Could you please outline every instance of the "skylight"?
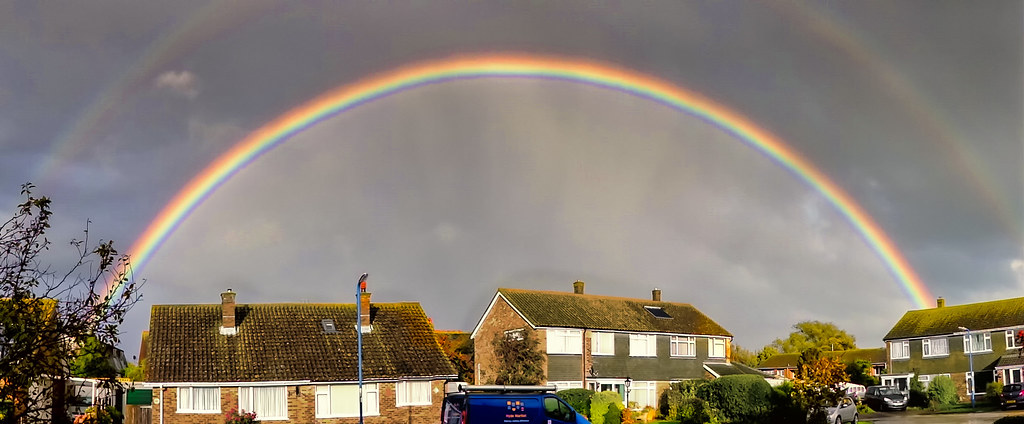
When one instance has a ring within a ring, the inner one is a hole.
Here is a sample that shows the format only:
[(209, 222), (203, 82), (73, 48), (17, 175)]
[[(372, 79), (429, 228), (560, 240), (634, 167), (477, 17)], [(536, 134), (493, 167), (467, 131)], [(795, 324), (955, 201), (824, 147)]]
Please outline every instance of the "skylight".
[(660, 307), (652, 306), (645, 306), (644, 308), (656, 318), (668, 319), (673, 318)]
[(337, 332), (333, 319), (322, 319), (321, 323), (325, 334), (332, 334)]

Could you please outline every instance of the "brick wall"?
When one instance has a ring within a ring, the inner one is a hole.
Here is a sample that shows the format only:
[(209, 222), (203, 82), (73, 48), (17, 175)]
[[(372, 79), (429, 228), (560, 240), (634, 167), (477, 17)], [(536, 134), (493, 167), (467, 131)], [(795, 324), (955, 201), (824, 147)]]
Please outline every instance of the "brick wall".
[[(364, 416), (364, 424), (427, 423), (439, 422), (440, 410), (444, 395), (444, 380), (431, 381), (432, 404), (428, 406), (396, 406), (396, 383), (379, 383), (379, 416)], [(167, 388), (163, 390), (163, 402), (158, 402), (161, 389), (154, 389), (154, 396), (152, 420), (154, 424), (160, 423), (160, 408), (163, 408), (163, 424), (213, 424), (224, 423), (224, 412), (238, 407), (238, 387), (222, 387), (221, 392), (221, 412), (216, 414), (177, 414), (177, 388)], [(306, 423), (329, 424), (350, 424), (359, 422), (359, 417), (319, 419), (315, 417), (315, 402), (316, 386), (312, 385), (287, 386), (288, 408), (288, 421), (263, 421), (267, 423)]]
[[(530, 327), (525, 320), (515, 312), (503, 298), (499, 297), (486, 316), (482, 317), (482, 322), (474, 339), (474, 360), (479, 370), (476, 384), (492, 384), (495, 375), (496, 359), (493, 350), (492, 343), (496, 333), (501, 334), (507, 330)], [(546, 335), (543, 330), (539, 330), (534, 333), (540, 342), (539, 347), (542, 351), (546, 350)], [(544, 369), (547, 376), (547, 364), (545, 360)]]

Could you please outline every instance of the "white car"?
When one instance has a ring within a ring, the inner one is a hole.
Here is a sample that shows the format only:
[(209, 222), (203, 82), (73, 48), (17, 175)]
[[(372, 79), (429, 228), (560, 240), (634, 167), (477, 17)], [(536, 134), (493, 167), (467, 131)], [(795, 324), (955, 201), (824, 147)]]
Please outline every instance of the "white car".
[(859, 417), (856, 404), (852, 398), (847, 396), (840, 399), (838, 405), (829, 407), (827, 409), (828, 424), (854, 423), (855, 424), (859, 422)]

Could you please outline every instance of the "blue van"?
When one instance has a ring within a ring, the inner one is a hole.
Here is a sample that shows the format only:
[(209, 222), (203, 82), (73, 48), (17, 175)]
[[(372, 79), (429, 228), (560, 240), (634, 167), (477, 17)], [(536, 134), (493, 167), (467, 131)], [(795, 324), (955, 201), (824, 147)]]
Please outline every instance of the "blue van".
[(441, 424), (591, 424), (584, 416), (578, 413), (563, 400), (554, 394), (555, 386), (535, 386), (467, 385), (463, 383), (449, 383), (452, 387), (446, 386), (446, 393), (442, 408)]

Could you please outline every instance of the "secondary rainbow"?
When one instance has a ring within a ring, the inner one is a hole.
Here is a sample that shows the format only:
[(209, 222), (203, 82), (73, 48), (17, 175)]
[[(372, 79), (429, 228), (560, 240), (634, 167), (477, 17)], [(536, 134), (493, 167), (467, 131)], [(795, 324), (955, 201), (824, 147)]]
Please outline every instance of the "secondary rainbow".
[[(129, 250), (134, 267), (140, 272), (162, 244), (189, 215), (220, 186), (262, 155), (320, 121), (371, 101), (420, 86), (461, 79), (484, 78), (532, 78), (562, 80), (616, 90), (658, 102), (711, 123), (767, 156), (823, 195), (853, 226), (882, 260), (903, 291), (917, 307), (926, 308), (932, 298), (927, 288), (886, 233), (854, 199), (820, 170), (777, 137), (737, 113), (698, 94), (657, 78), (614, 66), (583, 60), (527, 55), (488, 55), (461, 56), (410, 65), (334, 89), (282, 115), (248, 135), (192, 179), (163, 209)], [(107, 290), (116, 296), (122, 286), (109, 283)]]

